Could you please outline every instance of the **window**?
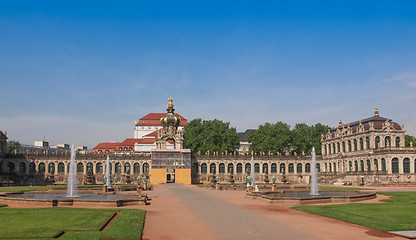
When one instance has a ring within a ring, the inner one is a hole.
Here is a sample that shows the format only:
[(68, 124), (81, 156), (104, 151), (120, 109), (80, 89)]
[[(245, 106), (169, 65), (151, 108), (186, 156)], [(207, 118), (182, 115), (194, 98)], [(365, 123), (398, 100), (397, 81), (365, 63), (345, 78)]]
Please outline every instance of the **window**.
[(90, 162), (88, 162), (86, 166), (87, 167), (87, 171), (91, 170), (91, 172), (93, 168), (93, 164)]
[(311, 167), (310, 163), (306, 163), (305, 166), (305, 171), (306, 173), (310, 173), (311, 171)]
[(242, 173), (243, 172), (243, 168), (241, 163), (238, 163), (237, 166), (237, 173)]
[(352, 169), (352, 161), (349, 161), (349, 170), (351, 173)]
[(396, 137), (395, 141), (396, 143), (396, 147), (400, 147), (400, 137)]
[(264, 163), (262, 167), (262, 172), (264, 173), (268, 173), (268, 164), (266, 163)]
[(405, 158), (403, 161), (403, 172), (406, 173), (410, 173), (410, 160), (409, 158)]
[(385, 137), (385, 147), (391, 147), (391, 140), (390, 136), (386, 136), (388, 137)]
[(273, 173), (277, 173), (277, 164), (276, 163), (272, 163), (271, 166), (271, 172)]
[(366, 161), (367, 165), (367, 171), (371, 171), (371, 161), (369, 160)]
[(130, 174), (131, 168), (131, 167), (130, 163), (125, 163), (124, 166), (124, 173)]
[(360, 171), (363, 172), (364, 170), (364, 161), (362, 160), (360, 160)]
[(227, 168), (227, 172), (231, 174), (234, 174), (234, 164), (230, 163), (229, 163)]
[(206, 163), (202, 163), (201, 166), (201, 173), (207, 173), (207, 164)]
[(82, 163), (78, 163), (77, 166), (77, 173), (83, 173), (84, 171), (84, 165)]
[(317, 162), (316, 167), (317, 171), (320, 172), (321, 172), (320, 164), (318, 163)]
[(303, 164), (299, 163), (297, 165), (297, 173), (302, 173), (302, 165)]
[(331, 144), (328, 145), (329, 153), (330, 155), (331, 153)]
[(35, 174), (36, 170), (35, 163), (31, 162), (30, 164), (29, 162), (29, 174)]
[(376, 159), (374, 159), (374, 163), (375, 169), (377, 172), (379, 170), (378, 165), (378, 160)]
[(337, 152), (340, 152), (340, 143), (338, 141), (337, 146)]
[(346, 152), (345, 145), (345, 141), (343, 141), (342, 144), (342, 151), (345, 152)]
[(392, 161), (392, 173), (394, 174), (398, 174), (399, 172), (399, 162), (397, 158), (393, 158)]
[(333, 170), (335, 173), (337, 168), (336, 167), (336, 163), (333, 163)]
[(333, 152), (335, 155), (336, 151), (336, 146), (334, 142), (333, 144)]
[(358, 161), (354, 161), (354, 165), (355, 169), (354, 168), (355, 172), (358, 172)]
[(325, 153), (325, 155), (329, 154), (327, 152), (327, 145), (324, 145)]
[(366, 149), (370, 149), (370, 138), (368, 137), (366, 137)]
[(216, 165), (213, 163), (211, 163), (210, 166), (210, 172), (211, 174), (215, 174), (216, 172)]
[(224, 163), (220, 163), (219, 166), (219, 173), (225, 173), (225, 164)]
[(379, 147), (380, 142), (380, 138), (378, 135), (375, 139), (375, 149), (378, 149)]
[(288, 166), (289, 170), (288, 168), (289, 172), (289, 173), (293, 173), (294, 171), (294, 164), (292, 163), (291, 162)]
[(254, 165), (254, 169), (255, 173), (259, 173), (260, 172), (260, 168), (259, 163), (255, 163)]
[(149, 164), (148, 163), (144, 163), (143, 166), (143, 173), (149, 173)]
[(103, 167), (102, 163), (97, 163), (96, 166), (96, 173), (102, 173), (103, 171)]
[(64, 173), (65, 171), (64, 170), (65, 166), (64, 163), (60, 162), (59, 164), (58, 162), (58, 173)]
[(348, 151), (351, 152), (352, 151), (351, 144), (351, 140), (348, 140)]
[(358, 149), (357, 144), (357, 139), (354, 139), (354, 151), (357, 151), (357, 147)]
[(19, 165), (19, 174), (22, 174), (20, 175), (25, 174), (26, 174), (26, 164), (24, 162), (20, 162)]
[(115, 173), (121, 173), (121, 162), (120, 164), (119, 162), (115, 164)]
[(286, 164), (282, 163), (280, 165), (280, 173), (285, 173), (286, 172), (285, 169), (285, 165)]
[(250, 174), (251, 172), (251, 164), (250, 163), (246, 163), (245, 165), (245, 169), (246, 173)]
[(364, 150), (364, 142), (363, 138), (360, 138), (360, 150)]
[(386, 162), (384, 158), (381, 159), (382, 165), (382, 171), (386, 171)]

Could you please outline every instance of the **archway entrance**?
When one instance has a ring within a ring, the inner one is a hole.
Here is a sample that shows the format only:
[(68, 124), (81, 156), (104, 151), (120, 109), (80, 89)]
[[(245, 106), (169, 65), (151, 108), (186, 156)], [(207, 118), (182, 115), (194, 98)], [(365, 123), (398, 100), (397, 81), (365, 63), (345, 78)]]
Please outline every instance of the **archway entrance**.
[(166, 176), (167, 177), (166, 182), (167, 183), (175, 183), (175, 173), (173, 172), (168, 172)]

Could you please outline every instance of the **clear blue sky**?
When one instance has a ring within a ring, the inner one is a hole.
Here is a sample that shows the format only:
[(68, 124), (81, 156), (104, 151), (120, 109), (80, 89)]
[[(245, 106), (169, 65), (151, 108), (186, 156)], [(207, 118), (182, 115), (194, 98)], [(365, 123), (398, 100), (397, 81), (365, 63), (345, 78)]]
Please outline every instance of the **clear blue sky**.
[(176, 111), (187, 118), (218, 119), (229, 122), (240, 131), (268, 122), (284, 121), (292, 126), (297, 123), (337, 125), (339, 119), (348, 122), (372, 116), (376, 107), (380, 108), (380, 115), (404, 124), (409, 134), (416, 136), (416, 1), (291, 1), (287, 2), (269, 1), (151, 1), (152, 3), (136, 1), (3, 1), (0, 7), (0, 130), (7, 130), (9, 139), (28, 144), (44, 138), (52, 144), (71, 143), (93, 147), (102, 141), (120, 141), (133, 136), (134, 121), (151, 112), (165, 112), (168, 97), (173, 96)]

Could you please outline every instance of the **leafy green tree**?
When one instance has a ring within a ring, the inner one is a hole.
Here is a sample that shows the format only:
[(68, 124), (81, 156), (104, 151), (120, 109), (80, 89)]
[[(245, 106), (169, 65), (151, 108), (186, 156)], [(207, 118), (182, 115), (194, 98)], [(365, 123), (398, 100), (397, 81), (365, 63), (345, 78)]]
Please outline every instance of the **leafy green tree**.
[(194, 119), (189, 122), (187, 126), (185, 126), (185, 147), (190, 149), (194, 153), (201, 152), (201, 154), (205, 154), (207, 152), (220, 152), (218, 153), (233, 152), (239, 149), (239, 137), (237, 133), (235, 128), (230, 127), (230, 123), (228, 122), (225, 123), (217, 119), (211, 120)]
[(260, 125), (258, 129), (254, 132), (249, 133), (248, 138), (249, 142), (251, 142), (250, 150), (255, 152), (259, 154), (263, 152), (268, 154), (269, 150), (272, 153), (277, 154), (278, 152), (284, 154), (289, 150), (289, 145), (291, 141), (290, 126), (287, 124), (282, 122), (278, 122), (274, 124), (266, 123), (264, 125)]
[(20, 142), (16, 141), (8, 141), (7, 144), (6, 150), (6, 154), (12, 154), (16, 152), (14, 151), (18, 151), (21, 145)]
[(410, 142), (413, 142), (413, 146), (416, 147), (416, 137), (409, 135), (405, 135), (405, 145), (406, 147), (410, 147)]
[(298, 154), (306, 153), (306, 154), (310, 153), (310, 152), (312, 148), (312, 142), (313, 126), (311, 127), (305, 124), (306, 123), (302, 123), (300, 124), (296, 124), (292, 131), (291, 130), (292, 140), (292, 153), (295, 152)]

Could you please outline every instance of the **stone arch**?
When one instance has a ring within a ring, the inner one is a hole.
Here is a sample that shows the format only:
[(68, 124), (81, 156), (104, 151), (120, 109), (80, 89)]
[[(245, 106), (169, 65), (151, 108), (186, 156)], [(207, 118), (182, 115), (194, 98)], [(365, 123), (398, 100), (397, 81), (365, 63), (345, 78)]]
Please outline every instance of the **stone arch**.
[(216, 174), (216, 164), (215, 163), (211, 163), (210, 166), (210, 174)]
[(403, 173), (410, 173), (410, 159), (408, 158), (404, 158), (403, 161)]
[(296, 168), (296, 172), (298, 173), (302, 173), (303, 169), (303, 167), (301, 163), (297, 163)]
[(59, 162), (58, 165), (58, 173), (64, 173), (65, 171), (65, 164), (63, 162)]
[(232, 174), (234, 174), (234, 164), (232, 163), (228, 163), (227, 168), (227, 173)]
[(399, 172), (399, 162), (398, 157), (397, 159), (396, 157), (392, 159), (391, 164), (392, 173), (394, 174), (398, 174)]
[(207, 173), (207, 164), (206, 163), (202, 163), (201, 166), (201, 173)]
[(19, 174), (21, 175), (25, 175), (26, 173), (26, 166), (25, 162), (20, 162), (19, 165)]

